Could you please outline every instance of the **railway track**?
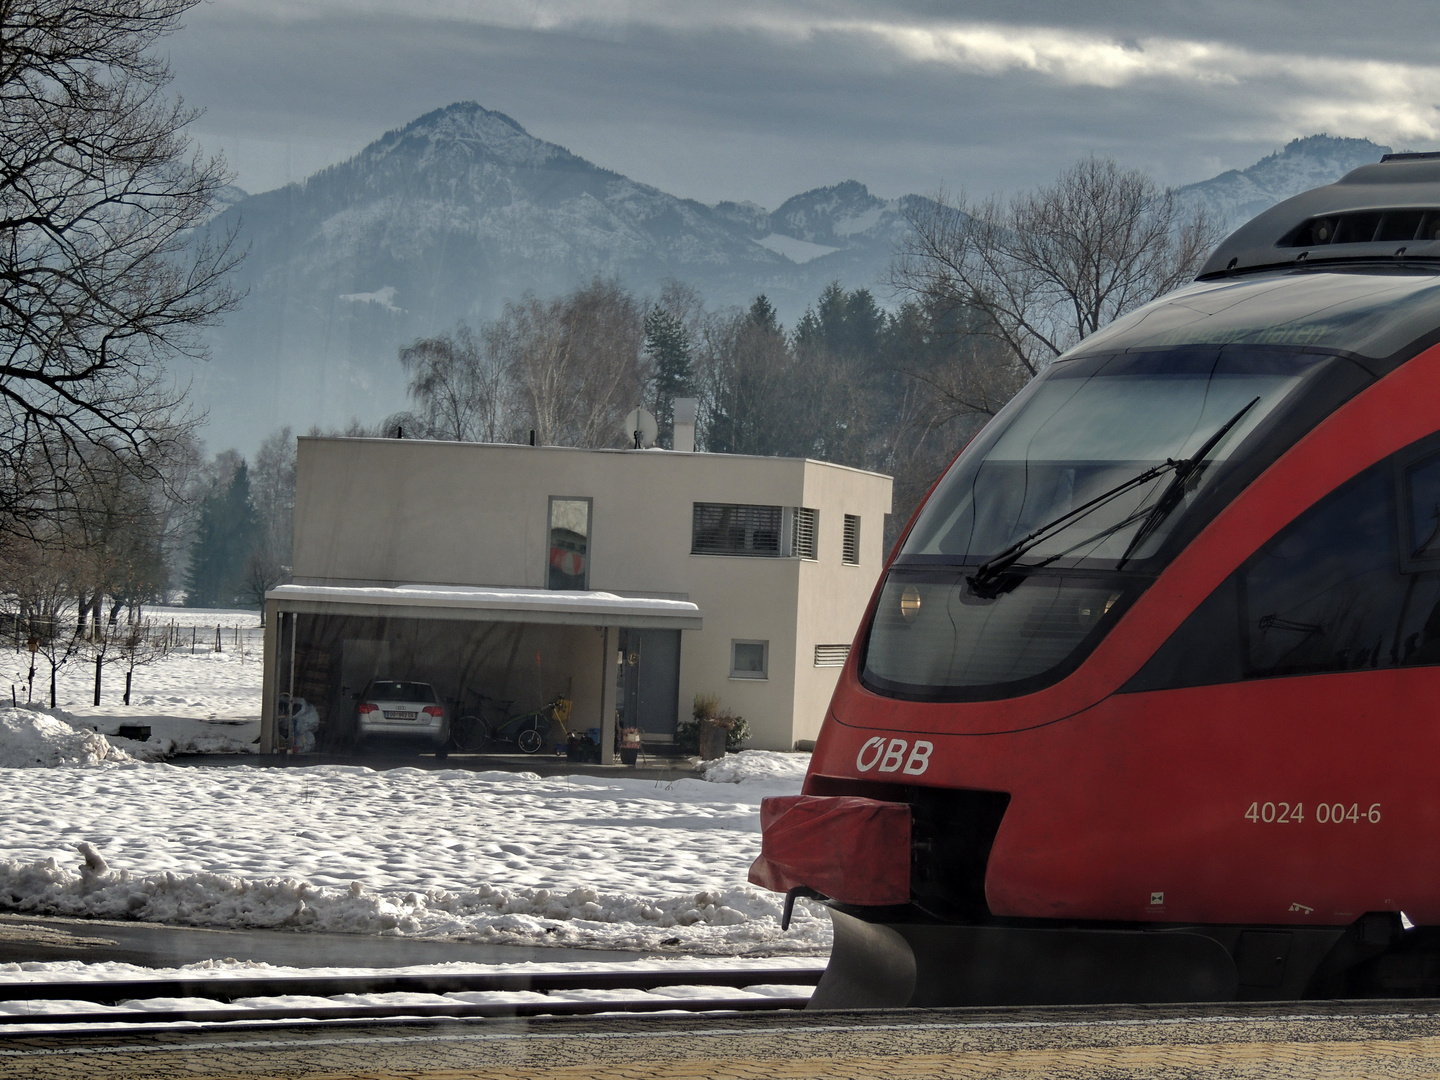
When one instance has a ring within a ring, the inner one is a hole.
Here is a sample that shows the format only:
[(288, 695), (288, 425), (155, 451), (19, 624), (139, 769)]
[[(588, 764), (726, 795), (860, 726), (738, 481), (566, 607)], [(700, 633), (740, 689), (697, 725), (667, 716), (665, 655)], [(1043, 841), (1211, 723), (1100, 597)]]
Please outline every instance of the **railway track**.
[[(140, 1030), (170, 1024), (224, 1024), (228, 1027), (281, 1022), (368, 1022), (404, 1019), (469, 1019), (685, 1011), (772, 1011), (804, 1008), (808, 993), (747, 992), (748, 987), (802, 987), (817, 984), (823, 968), (643, 971), (534, 972), (246, 978), (102, 980), (0, 983), (0, 1039), (30, 1037), (39, 1026), (51, 1032), (100, 1026), (112, 1031), (119, 1026)], [(397, 1000), (356, 1002), (335, 999), (360, 996), (389, 996)], [(91, 1007), (63, 1008), (71, 1002)]]

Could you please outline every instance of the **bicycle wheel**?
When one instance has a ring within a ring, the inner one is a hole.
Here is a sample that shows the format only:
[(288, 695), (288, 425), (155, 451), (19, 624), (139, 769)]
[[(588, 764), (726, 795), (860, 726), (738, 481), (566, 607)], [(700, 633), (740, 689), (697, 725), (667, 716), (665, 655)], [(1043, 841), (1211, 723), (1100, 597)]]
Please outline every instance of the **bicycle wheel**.
[(539, 730), (534, 727), (528, 727), (518, 733), (516, 741), (519, 748), (526, 754), (534, 754), (541, 750), (544, 740)]
[(476, 752), (484, 748), (489, 739), (489, 732), (483, 720), (479, 716), (468, 715), (457, 718), (452, 726), (452, 739), (457, 750), (464, 752)]

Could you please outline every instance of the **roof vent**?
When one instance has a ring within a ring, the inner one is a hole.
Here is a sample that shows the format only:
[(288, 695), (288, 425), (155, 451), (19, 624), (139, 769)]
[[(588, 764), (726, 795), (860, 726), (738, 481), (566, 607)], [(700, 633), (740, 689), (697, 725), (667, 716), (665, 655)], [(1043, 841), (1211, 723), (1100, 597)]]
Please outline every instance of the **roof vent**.
[(1301, 193), (1266, 210), (1228, 236), (1211, 255), (1199, 274), (1200, 279), (1266, 269), (1294, 268), (1303, 257), (1305, 266), (1390, 262), (1403, 247), (1402, 260), (1413, 270), (1422, 265), (1430, 273), (1440, 268), (1440, 152), (1388, 154), (1384, 162), (1360, 166), (1335, 183)]
[(1310, 248), (1335, 244), (1350, 244), (1380, 242), (1430, 241), (1440, 239), (1440, 208), (1404, 208), (1398, 209), (1366, 210), (1311, 217), (1283, 236), (1278, 242), (1279, 247)]

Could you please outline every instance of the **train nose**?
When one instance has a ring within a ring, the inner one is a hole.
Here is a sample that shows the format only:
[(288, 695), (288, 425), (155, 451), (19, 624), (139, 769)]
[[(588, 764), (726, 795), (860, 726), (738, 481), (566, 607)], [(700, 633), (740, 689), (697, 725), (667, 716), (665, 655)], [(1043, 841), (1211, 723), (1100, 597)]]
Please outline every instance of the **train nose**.
[(844, 904), (867, 906), (901, 905), (910, 901), (911, 806), (856, 796), (798, 796), (766, 798), (761, 803), (762, 851), (749, 870), (750, 882), (780, 893), (802, 886)]

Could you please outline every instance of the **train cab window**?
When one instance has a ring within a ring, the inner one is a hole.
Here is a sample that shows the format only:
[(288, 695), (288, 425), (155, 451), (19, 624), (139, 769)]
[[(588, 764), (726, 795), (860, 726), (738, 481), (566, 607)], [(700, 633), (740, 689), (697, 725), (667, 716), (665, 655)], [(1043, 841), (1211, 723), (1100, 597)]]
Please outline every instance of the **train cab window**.
[(1432, 453), (1417, 460), (1412, 450), (1372, 466), (1317, 503), (1269, 541), (1193, 612), (1124, 689), (1135, 691), (1221, 683), (1247, 679), (1440, 663), (1440, 551), (1431, 550), (1440, 527), (1440, 454)]
[(1402, 523), (1402, 560), (1408, 569), (1440, 568), (1440, 454), (1432, 454), (1404, 468), (1401, 491), (1404, 515)]
[(1407, 580), (1399, 572), (1395, 539), (1394, 487), (1388, 462), (1366, 471), (1321, 501), (1259, 550), (1242, 571), (1239, 580), (1245, 672), (1248, 678), (1389, 666), (1397, 618), (1407, 590)]

